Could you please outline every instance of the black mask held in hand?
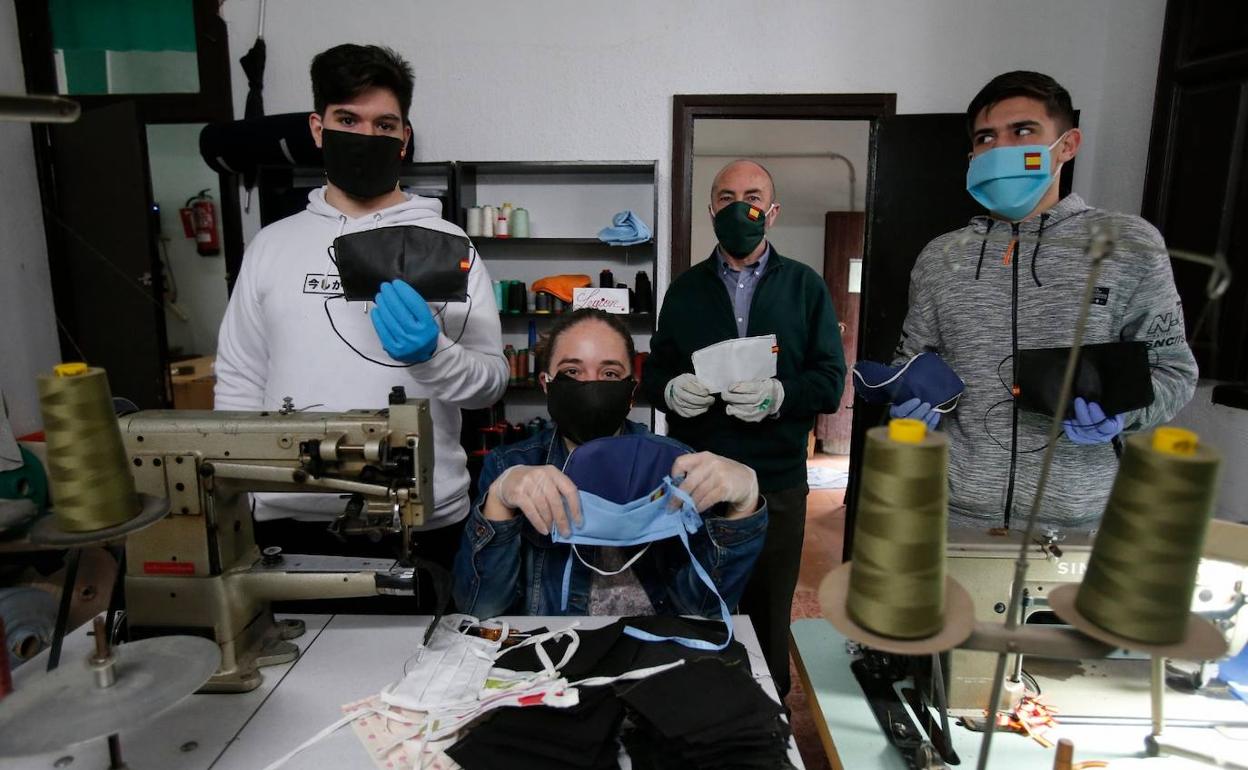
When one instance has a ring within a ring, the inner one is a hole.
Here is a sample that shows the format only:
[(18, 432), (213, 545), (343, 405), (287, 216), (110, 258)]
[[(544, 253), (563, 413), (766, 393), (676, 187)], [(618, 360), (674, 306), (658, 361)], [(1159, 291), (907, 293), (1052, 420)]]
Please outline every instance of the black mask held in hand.
[(359, 199), (372, 199), (396, 190), (404, 146), (402, 139), (381, 135), (367, 135), (325, 128), (322, 132), (322, 148), (325, 170), (328, 180), (349, 196)]
[(632, 396), (637, 384), (632, 377), (621, 380), (580, 381), (561, 373), (547, 383), (547, 409), (562, 435), (578, 444), (613, 435), (621, 429), (631, 406)]
[[(1100, 404), (1106, 415), (1114, 415), (1149, 406), (1154, 400), (1147, 345), (1141, 341), (1085, 345), (1081, 349), (1072, 386), (1071, 402), (1076, 396)], [(1055, 413), (1070, 347), (1018, 350), (1018, 400), (1020, 408), (1050, 416)], [(1065, 418), (1075, 418), (1073, 406), (1068, 406)]]
[(383, 284), (395, 279), (405, 280), (428, 302), (462, 302), (466, 300), (468, 277), (471, 266), (471, 246), (466, 237), (414, 225), (377, 228), (343, 235), (335, 239), (332, 250), (347, 301), (371, 301)]
[(714, 215), (713, 227), (720, 246), (730, 255), (738, 259), (747, 258), (763, 239), (765, 232), (767, 212), (744, 201), (736, 201), (726, 206)]

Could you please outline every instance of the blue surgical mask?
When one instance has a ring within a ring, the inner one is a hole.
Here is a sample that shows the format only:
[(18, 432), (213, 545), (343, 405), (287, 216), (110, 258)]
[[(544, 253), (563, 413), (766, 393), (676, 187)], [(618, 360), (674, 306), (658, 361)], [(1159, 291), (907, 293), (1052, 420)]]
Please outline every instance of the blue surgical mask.
[[(1050, 150), (1066, 136), (1066, 131), (1050, 146), (1036, 145), (1002, 146), (992, 149), (971, 159), (967, 174), (967, 190), (974, 199), (994, 214), (1012, 222), (1020, 221), (1033, 211), (1055, 181), (1056, 175), (1051, 169)], [(1056, 172), (1060, 173), (1060, 163)]]
[[(570, 535), (563, 536), (557, 528), (552, 528), (551, 537), (554, 542), (570, 544), (571, 548), (565, 567), (562, 584), (561, 609), (567, 610), (573, 561), (577, 559), (589, 569), (606, 576), (617, 574), (631, 567), (647, 550), (640, 551), (616, 572), (606, 572), (586, 563), (577, 551), (576, 545), (611, 546), (615, 547), (646, 544), (673, 537), (679, 538), (688, 553), (695, 571), (701, 580), (719, 599), (722, 619), (727, 629), (727, 636), (721, 644), (683, 637), (663, 637), (631, 627), (626, 627), (623, 632), (642, 641), (673, 641), (693, 649), (720, 650), (726, 648), (733, 636), (731, 616), (727, 606), (709, 575), (690, 549), (689, 536), (702, 526), (702, 519), (689, 495), (679, 489), (670, 477), (665, 477), (661, 486), (648, 495), (624, 504), (618, 504), (584, 491), (579, 492), (582, 524), (573, 526)], [(673, 500), (680, 506), (673, 507)]]

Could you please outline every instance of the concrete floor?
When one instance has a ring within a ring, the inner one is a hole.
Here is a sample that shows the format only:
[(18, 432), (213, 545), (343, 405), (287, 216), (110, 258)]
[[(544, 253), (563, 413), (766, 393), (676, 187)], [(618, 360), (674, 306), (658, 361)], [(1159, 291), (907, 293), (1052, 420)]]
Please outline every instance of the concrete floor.
[[(818, 585), (830, 570), (841, 563), (841, 556), (845, 518), (844, 489), (830, 490), (811, 490), (808, 498), (805, 534), (798, 586), (795, 594), (792, 615), (793, 619), (821, 617), (817, 596)], [(806, 695), (796, 671), (791, 665), (792, 689), (786, 701), (791, 709), (793, 731), (803, 762), (808, 770), (829, 770), (830, 766), (810, 713)], [(817, 454), (807, 464), (843, 471), (848, 471), (848, 456), (834, 456)]]

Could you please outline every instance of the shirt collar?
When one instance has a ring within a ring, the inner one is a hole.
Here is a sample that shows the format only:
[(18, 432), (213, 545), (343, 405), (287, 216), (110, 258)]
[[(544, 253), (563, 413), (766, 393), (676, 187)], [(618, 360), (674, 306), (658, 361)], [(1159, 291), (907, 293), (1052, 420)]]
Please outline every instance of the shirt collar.
[[(769, 242), (767, 242), (764, 249), (757, 262), (742, 269), (752, 272), (756, 277), (761, 275), (765, 270), (767, 264), (772, 250)], [(731, 267), (728, 262), (721, 253), (717, 244), (713, 254), (718, 266), (718, 271), (721, 277), (729, 274), (742, 272)]]

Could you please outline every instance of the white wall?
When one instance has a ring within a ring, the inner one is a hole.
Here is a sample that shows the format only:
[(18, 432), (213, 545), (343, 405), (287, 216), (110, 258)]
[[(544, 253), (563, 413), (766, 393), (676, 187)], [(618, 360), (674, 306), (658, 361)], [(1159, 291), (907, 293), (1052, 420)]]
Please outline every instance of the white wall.
[[(810, 120), (734, 120), (708, 119), (695, 122), (692, 200), (691, 261), (698, 262), (713, 250), (716, 240), (707, 207), (714, 175), (735, 157), (755, 158), (769, 170), (776, 184), (780, 213), (776, 224), (766, 236), (779, 253), (809, 265), (819, 274), (823, 274), (825, 212), (850, 210), (849, 170), (845, 162), (826, 156), (832, 151), (847, 157), (855, 170), (854, 210), (863, 210), (869, 143), (869, 123), (865, 121)], [(768, 157), (774, 153), (819, 153), (825, 157), (815, 158)]]
[[(199, 256), (194, 239), (185, 238), (178, 211), (187, 200), (203, 189), (209, 189), (214, 201), (220, 201), (218, 175), (203, 162), (198, 150), (198, 139), (202, 124), (150, 125), (146, 132), (154, 198), (161, 210), (161, 234), (165, 238), (166, 254), (178, 288), (177, 308), (181, 314), (172, 311), (166, 306), (166, 329), (170, 350), (182, 353), (215, 354), (217, 337), (228, 299), (223, 256)], [(218, 216), (218, 233), (220, 237), (220, 216)]]
[(1190, 429), (1198, 434), (1202, 442), (1217, 449), (1222, 455), (1220, 482), (1215, 511), (1218, 518), (1248, 523), (1248, 474), (1244, 474), (1248, 466), (1248, 410), (1213, 404), (1211, 399), (1213, 383), (1206, 383), (1199, 386), (1192, 400), (1173, 420), (1172, 424)]
[[(559, 0), (504, 4), (443, 3), (426, 0), (274, 0), (268, 4), (265, 106), (270, 113), (311, 108), (308, 66), (312, 55), (340, 42), (374, 42), (394, 46), (414, 63), (418, 77), (412, 114), (418, 159), (660, 160), (658, 288), (667, 283), (672, 94), (706, 93), (895, 92), (899, 113), (963, 111), (976, 90), (994, 74), (1019, 67), (1047, 71), (1071, 90), (1086, 134), (1074, 188), (1098, 205), (1130, 211), (1139, 210), (1165, 0), (1049, 0), (945, 0), (937, 4), (908, 0), (798, 0), (768, 5), (743, 0), (637, 1), (623, 7)], [(32, 376), (58, 357), (28, 127), (0, 125), (0, 205), (2, 282), (0, 312), (6, 348), (0, 375), (20, 426), (35, 421)], [(221, 7), (229, 32), (236, 114), (241, 114), (247, 83), (236, 60), (252, 45), (260, 0), (230, 0)], [(0, 6), (0, 90), (24, 91), (12, 3)]]
[[(26, 123), (0, 122), (0, 386), (8, 405), (10, 421), (17, 436), (37, 429), (41, 425), (35, 376), (48, 370), (60, 360), (44, 231), (33, 152), (31, 127)], [(20, 57), (16, 19), (13, 2), (0, 2), (0, 93), (25, 93), (24, 73)]]
[[(312, 55), (342, 41), (392, 45), (412, 61), (418, 74), (413, 109), (417, 158), (424, 160), (660, 159), (659, 286), (667, 285), (672, 94), (718, 93), (895, 92), (898, 113), (961, 112), (979, 88), (993, 76), (1013, 68), (1035, 69), (1051, 74), (1071, 91), (1086, 134), (1074, 188), (1099, 206), (1139, 211), (1165, 0), (1048, 0), (945, 0), (935, 3), (912, 0), (810, 0), (768, 4), (735, 0), (680, 2), (637, 0), (622, 6), (558, 0), (487, 4), (400, 0), (276, 0), (268, 3), (265, 105), (271, 113), (311, 108), (308, 68)], [(236, 60), (251, 46), (256, 31), (259, 0), (230, 0), (221, 7), (229, 32), (237, 113), (241, 114), (246, 85)]]

